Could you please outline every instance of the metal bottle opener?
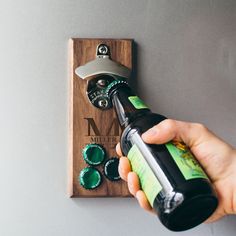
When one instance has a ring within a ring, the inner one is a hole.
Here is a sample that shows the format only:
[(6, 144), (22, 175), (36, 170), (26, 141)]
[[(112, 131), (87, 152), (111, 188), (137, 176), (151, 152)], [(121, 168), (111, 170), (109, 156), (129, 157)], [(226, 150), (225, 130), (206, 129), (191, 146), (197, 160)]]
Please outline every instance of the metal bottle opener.
[(110, 55), (110, 51), (109, 47), (105, 44), (98, 44), (96, 51), (96, 56), (95, 60), (93, 60), (80, 67), (76, 68), (75, 73), (82, 79), (87, 79), (87, 91), (86, 91), (89, 101), (96, 107), (100, 109), (104, 110), (108, 109), (112, 107), (112, 105), (105, 92), (106, 87), (114, 80), (127, 79), (130, 77), (131, 71), (130, 69), (126, 67), (115, 61), (111, 60)]

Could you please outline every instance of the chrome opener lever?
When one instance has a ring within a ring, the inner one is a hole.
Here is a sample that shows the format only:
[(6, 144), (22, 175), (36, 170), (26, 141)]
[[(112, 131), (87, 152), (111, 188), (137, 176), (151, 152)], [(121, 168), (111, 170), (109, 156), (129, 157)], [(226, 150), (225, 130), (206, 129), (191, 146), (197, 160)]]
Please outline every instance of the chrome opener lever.
[(96, 58), (93, 60), (83, 65), (76, 68), (75, 73), (82, 79), (87, 79), (87, 91), (86, 91), (89, 101), (96, 107), (100, 109), (104, 110), (108, 109), (112, 107), (112, 105), (105, 92), (106, 88), (109, 84), (115, 80), (125, 79), (129, 78), (131, 73), (130, 69), (126, 67), (115, 61), (111, 60), (110, 55), (110, 50), (107, 45), (102, 43), (97, 46), (96, 53)]

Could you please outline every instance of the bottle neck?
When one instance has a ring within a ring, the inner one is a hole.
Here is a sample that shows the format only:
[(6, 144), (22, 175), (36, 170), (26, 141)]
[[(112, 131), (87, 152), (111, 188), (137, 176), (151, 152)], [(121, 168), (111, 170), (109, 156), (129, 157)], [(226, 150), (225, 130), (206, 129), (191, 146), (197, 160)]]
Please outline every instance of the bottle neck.
[(112, 93), (111, 97), (113, 105), (116, 111), (117, 116), (120, 124), (122, 127), (126, 127), (136, 119), (146, 114), (151, 112), (149, 108), (143, 103), (141, 99), (134, 94), (128, 85), (124, 85), (119, 87), (115, 89)]

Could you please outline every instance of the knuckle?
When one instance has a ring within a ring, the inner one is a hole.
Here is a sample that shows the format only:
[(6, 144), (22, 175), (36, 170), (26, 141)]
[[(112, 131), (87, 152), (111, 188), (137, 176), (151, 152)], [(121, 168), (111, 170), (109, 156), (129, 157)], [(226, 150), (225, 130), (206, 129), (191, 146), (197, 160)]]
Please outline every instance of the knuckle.
[(204, 125), (200, 123), (192, 123), (193, 129), (194, 127), (197, 131), (198, 130), (202, 132), (206, 132), (208, 130), (205, 125)]
[(165, 130), (165, 131), (169, 132), (173, 131), (176, 127), (176, 121), (171, 119), (167, 119), (167, 121), (166, 119), (163, 125)]

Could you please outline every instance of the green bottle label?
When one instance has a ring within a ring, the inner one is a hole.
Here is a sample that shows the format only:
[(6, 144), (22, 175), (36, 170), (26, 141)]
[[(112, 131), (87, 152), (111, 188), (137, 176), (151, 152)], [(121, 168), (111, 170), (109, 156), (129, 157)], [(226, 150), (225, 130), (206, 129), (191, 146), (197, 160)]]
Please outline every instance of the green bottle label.
[(186, 145), (180, 142), (172, 142), (174, 143), (169, 143), (165, 144), (169, 152), (173, 158), (179, 169), (183, 175), (186, 180), (198, 178), (203, 178), (208, 179), (207, 175), (204, 172), (200, 165), (191, 153)]
[(138, 176), (140, 181), (140, 185), (142, 189), (145, 193), (149, 202), (152, 207), (155, 199), (158, 193), (161, 191), (162, 187), (157, 179), (153, 173), (151, 169), (142, 155), (142, 154), (136, 145), (133, 145), (128, 154), (128, 158), (130, 161), (132, 169)]
[(148, 108), (146, 104), (137, 96), (129, 96), (128, 98), (129, 100), (136, 109), (143, 109)]

